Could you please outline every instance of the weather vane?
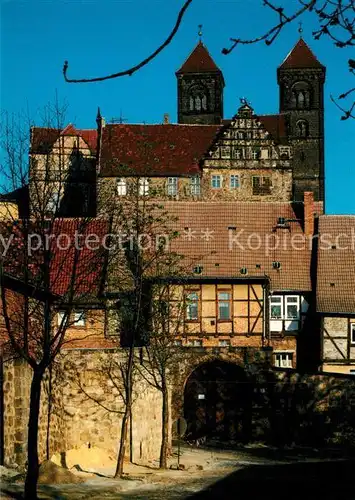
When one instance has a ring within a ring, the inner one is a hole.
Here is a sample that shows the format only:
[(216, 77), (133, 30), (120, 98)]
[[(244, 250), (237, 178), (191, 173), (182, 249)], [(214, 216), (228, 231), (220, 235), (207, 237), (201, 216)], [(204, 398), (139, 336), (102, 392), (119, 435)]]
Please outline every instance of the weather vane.
[(298, 31), (300, 35), (301, 39), (302, 38), (303, 28), (303, 23), (301, 20), (299, 23), (299, 27)]
[(202, 41), (202, 33), (203, 35), (202, 30), (202, 26), (204, 25), (200, 24), (198, 26), (199, 29), (198, 34), (200, 42)]

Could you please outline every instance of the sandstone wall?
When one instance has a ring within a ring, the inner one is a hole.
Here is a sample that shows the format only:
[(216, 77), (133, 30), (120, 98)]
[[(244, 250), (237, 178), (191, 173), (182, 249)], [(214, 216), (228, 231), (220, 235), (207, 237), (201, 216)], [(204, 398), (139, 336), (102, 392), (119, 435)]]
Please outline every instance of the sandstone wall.
[[(51, 374), (47, 371), (42, 385), (39, 436), (39, 456), (40, 462), (53, 454), (86, 445), (102, 447), (115, 455), (118, 450), (121, 422), (122, 400), (120, 395), (121, 385), (118, 364), (124, 357), (122, 353), (114, 350), (73, 350), (66, 351), (57, 359)], [(31, 370), (22, 360), (5, 362), (4, 371), (4, 387), (5, 457), (6, 463), (24, 465), (26, 461), (27, 426), (28, 420), (30, 386), (32, 375)], [(131, 426), (132, 438), (128, 438), (127, 453), (131, 453), (131, 458), (135, 461), (145, 462), (159, 458), (161, 434), (161, 397), (160, 392), (143, 381), (138, 381), (135, 387)], [(107, 367), (111, 361), (112, 370), (109, 374)], [(129, 442), (134, 443), (130, 451)]]

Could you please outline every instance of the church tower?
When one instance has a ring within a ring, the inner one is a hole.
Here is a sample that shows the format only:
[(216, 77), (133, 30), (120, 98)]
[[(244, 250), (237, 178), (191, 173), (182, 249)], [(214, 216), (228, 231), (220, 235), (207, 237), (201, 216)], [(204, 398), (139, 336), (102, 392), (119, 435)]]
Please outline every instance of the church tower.
[(217, 66), (213, 60), (204, 44), (200, 41), (179, 70), (176, 72), (178, 88), (178, 123), (185, 124), (220, 124), (223, 118), (223, 89), (225, 84), (222, 72)]
[(297, 201), (302, 200), (304, 191), (313, 191), (316, 200), (324, 200), (324, 98), (323, 91), (326, 69), (317, 59), (302, 37), (287, 56), (279, 68), (277, 73), (280, 90), (280, 113), (286, 113), (287, 133), (293, 149), (293, 198)]

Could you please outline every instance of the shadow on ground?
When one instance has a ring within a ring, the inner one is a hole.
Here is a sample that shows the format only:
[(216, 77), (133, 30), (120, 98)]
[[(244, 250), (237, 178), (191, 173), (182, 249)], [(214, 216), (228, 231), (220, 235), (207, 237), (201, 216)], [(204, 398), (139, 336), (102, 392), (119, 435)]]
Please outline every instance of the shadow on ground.
[(320, 499), (324, 500), (342, 498), (349, 500), (355, 499), (355, 487), (354, 472), (355, 460), (311, 462), (292, 464), (250, 466), (236, 471), (232, 473), (201, 491), (186, 497), (190, 500), (235, 499), (239, 500), (264, 498), (270, 495), (284, 497), (288, 500), (313, 500)]

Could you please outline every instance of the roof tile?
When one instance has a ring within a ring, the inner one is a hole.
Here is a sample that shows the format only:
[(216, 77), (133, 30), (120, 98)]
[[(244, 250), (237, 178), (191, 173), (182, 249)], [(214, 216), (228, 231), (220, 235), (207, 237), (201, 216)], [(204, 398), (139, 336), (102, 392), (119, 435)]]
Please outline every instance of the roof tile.
[(325, 68), (318, 60), (304, 40), (301, 38), (286, 57), (280, 67), (282, 69), (315, 68)]
[(321, 313), (332, 313), (355, 314), (355, 255), (354, 246), (355, 224), (355, 216), (347, 215), (340, 216), (330, 215), (322, 215), (319, 220), (319, 238), (318, 257), (317, 280), (317, 310)]
[(190, 73), (213, 72), (220, 72), (220, 70), (215, 63), (204, 44), (200, 41), (186, 60), (177, 73)]

